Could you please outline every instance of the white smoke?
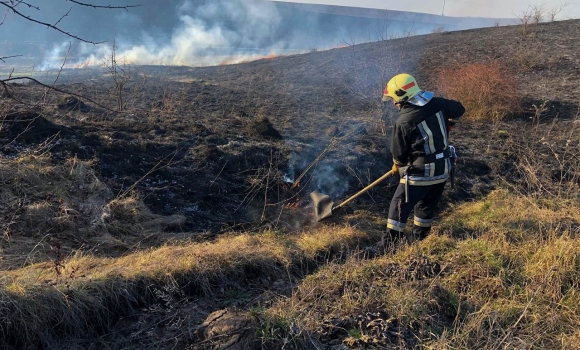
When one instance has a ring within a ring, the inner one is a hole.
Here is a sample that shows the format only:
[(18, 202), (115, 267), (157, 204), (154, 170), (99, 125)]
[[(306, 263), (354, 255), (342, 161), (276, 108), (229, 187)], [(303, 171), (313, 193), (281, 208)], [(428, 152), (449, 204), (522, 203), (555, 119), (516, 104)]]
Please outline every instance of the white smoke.
[(44, 56), (44, 58), (38, 68), (41, 71), (51, 70), (55, 69), (59, 69), (63, 64), (67, 58), (67, 53), (69, 52), (70, 42), (64, 42), (62, 43), (53, 45), (52, 49), (49, 50)]
[(313, 173), (313, 177), (317, 188), (334, 199), (337, 199), (341, 197), (348, 191), (349, 187), (348, 176), (342, 175), (339, 173), (337, 164), (327, 163), (322, 163), (317, 166)]
[[(124, 14), (117, 17), (112, 28), (95, 28), (110, 37), (108, 44), (97, 45), (82, 43), (73, 48), (67, 67), (99, 66), (108, 63), (114, 50), (118, 65), (177, 65), (200, 66), (238, 63), (273, 56), (300, 53), (389, 38), (429, 32), (438, 26), (449, 30), (486, 25), (485, 21), (480, 23), (473, 19), (462, 25), (458, 19), (428, 15), (421, 17), (419, 13), (367, 12), (354, 8), (327, 8), (314, 5), (306, 7), (261, 0), (185, 0), (169, 15), (165, 14), (161, 30), (154, 26), (148, 27), (144, 19), (132, 14)], [(45, 57), (42, 69), (57, 68), (62, 64), (63, 52), (66, 44), (58, 45)], [(114, 28), (119, 28), (123, 34), (113, 34)], [(489, 20), (487, 25), (494, 25)]]
[[(115, 53), (119, 63), (124, 64), (187, 65), (196, 66), (215, 65), (223, 63), (236, 63), (270, 55), (284, 53), (283, 42), (272, 44), (269, 39), (269, 49), (262, 49), (260, 43), (269, 38), (272, 29), (280, 24), (281, 18), (276, 7), (270, 3), (252, 0), (236, 0), (234, 1), (217, 1), (197, 7), (192, 1), (185, 1), (178, 9), (180, 21), (169, 42), (159, 43), (148, 33), (143, 34), (145, 44), (134, 46), (124, 42), (122, 38), (118, 38)], [(90, 54), (84, 61), (84, 65), (98, 65), (111, 56), (113, 46), (96, 46), (84, 44), (83, 51)]]

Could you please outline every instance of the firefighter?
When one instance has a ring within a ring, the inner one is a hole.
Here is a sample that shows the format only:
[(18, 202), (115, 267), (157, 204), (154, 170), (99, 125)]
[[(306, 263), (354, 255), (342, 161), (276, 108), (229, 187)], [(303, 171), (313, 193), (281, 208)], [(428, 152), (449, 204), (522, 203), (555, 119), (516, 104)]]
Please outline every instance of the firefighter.
[(391, 100), (399, 110), (393, 129), (390, 151), (393, 157), (393, 170), (398, 171), (401, 180), (390, 204), (387, 226), (391, 239), (402, 238), (409, 214), (414, 210), (414, 216), (412, 232), (414, 239), (425, 239), (431, 228), (436, 207), (443, 193), (446, 181), (452, 176), (457, 157), (453, 146), (448, 145), (449, 132), (456, 120), (464, 114), (465, 109), (460, 102), (435, 96), (432, 92), (422, 91), (413, 77), (408, 74), (399, 74), (392, 78), (387, 84), (383, 94), (383, 102)]

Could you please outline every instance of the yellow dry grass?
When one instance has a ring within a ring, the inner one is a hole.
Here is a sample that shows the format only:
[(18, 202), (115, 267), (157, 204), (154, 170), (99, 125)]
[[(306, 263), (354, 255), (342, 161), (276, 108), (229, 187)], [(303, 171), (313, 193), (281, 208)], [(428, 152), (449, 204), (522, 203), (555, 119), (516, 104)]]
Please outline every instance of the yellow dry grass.
[[(481, 201), (460, 205), (447, 215), (435, 229), (435, 233), (419, 243), (406, 247), (393, 256), (386, 255), (376, 259), (362, 261), (353, 257), (344, 264), (330, 264), (304, 280), (291, 298), (284, 298), (260, 315), (266, 319), (272, 317), (287, 319), (288, 323), (301, 325), (304, 331), (314, 333), (327, 321), (380, 312), (398, 320), (416, 339), (415, 345), (433, 349), (508, 349), (515, 348), (538, 349), (556, 348), (571, 349), (578, 344), (580, 320), (580, 238), (577, 233), (580, 222), (580, 204), (571, 202), (549, 201), (542, 203), (498, 189)], [(439, 273), (418, 279), (396, 271), (412, 271), (417, 261), (439, 262), (441, 269)], [(354, 331), (364, 339), (364, 325)]]
[[(62, 273), (66, 275), (73, 268), (76, 275), (81, 276), (66, 282), (70, 285), (82, 285), (88, 281), (105, 280), (109, 275), (125, 279), (135, 279), (141, 276), (157, 278), (170, 274), (212, 274), (246, 264), (258, 267), (263, 264), (264, 270), (273, 264), (288, 266), (296, 259), (306, 259), (313, 260), (334, 250), (351, 247), (361, 240), (375, 239), (379, 237), (368, 237), (366, 233), (349, 226), (325, 226), (321, 229), (303, 233), (294, 237), (270, 231), (257, 234), (243, 234), (222, 237), (211, 243), (194, 243), (183, 245), (169, 245), (159, 248), (137, 252), (118, 258), (101, 258), (90, 255), (84, 256), (80, 254), (63, 262), (65, 269)], [(42, 281), (55, 278), (52, 263), (40, 263), (25, 268), (7, 272), (1, 281), (11, 278), (13, 282), (34, 288)]]
[(7, 217), (0, 243), (0, 269), (11, 269), (37, 262), (51, 260), (46, 256), (35, 254), (35, 250), (49, 249), (47, 241), (57, 242), (68, 253), (71, 248), (66, 243), (72, 241), (82, 241), (103, 249), (118, 248), (125, 250), (144, 239), (151, 236), (155, 237), (167, 227), (180, 225), (184, 220), (183, 216), (175, 215), (166, 217), (152, 213), (135, 194), (115, 197), (109, 187), (99, 180), (95, 173), (91, 162), (70, 158), (61, 163), (56, 163), (46, 156), (29, 154), (13, 159), (5, 159), (0, 165), (0, 181), (3, 185), (0, 189), (0, 215)]
[[(140, 300), (150, 298), (151, 286), (162, 286), (168, 283), (175, 283), (181, 288), (187, 288), (191, 293), (210, 294), (218, 288), (242, 282), (255, 276), (276, 278), (287, 275), (289, 271), (308, 261), (315, 263), (321, 259), (332, 259), (333, 255), (351, 250), (363, 240), (380, 239), (350, 226), (325, 226), (319, 229), (294, 236), (269, 231), (257, 234), (244, 234), (221, 237), (214, 242), (173, 245), (137, 252), (118, 258), (107, 258), (78, 254), (64, 261), (58, 269), (52, 262), (41, 263), (5, 272), (0, 278), (0, 299), (7, 307), (2, 316), (12, 320), (8, 327), (19, 330), (17, 337), (37, 339), (43, 326), (59, 318), (58, 326), (61, 331), (72, 336), (91, 331), (86, 327), (105, 326), (120, 314), (128, 312)], [(92, 325), (79, 321), (89, 317)]]

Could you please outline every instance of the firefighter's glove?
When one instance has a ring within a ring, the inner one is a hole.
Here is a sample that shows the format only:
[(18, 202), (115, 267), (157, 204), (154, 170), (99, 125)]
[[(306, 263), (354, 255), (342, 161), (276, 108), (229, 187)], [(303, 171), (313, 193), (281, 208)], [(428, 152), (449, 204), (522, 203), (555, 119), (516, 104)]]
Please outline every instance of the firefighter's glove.
[(448, 132), (450, 132), (454, 129), (456, 122), (450, 119), (448, 125)]
[(391, 170), (394, 173), (398, 173), (399, 171), (400, 166), (395, 163), (394, 163)]

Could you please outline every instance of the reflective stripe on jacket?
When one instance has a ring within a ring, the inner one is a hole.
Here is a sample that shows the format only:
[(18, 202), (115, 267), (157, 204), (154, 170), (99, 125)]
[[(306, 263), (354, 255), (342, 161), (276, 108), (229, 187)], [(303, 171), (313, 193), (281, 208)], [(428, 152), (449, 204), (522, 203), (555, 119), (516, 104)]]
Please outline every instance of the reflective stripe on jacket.
[[(391, 153), (396, 164), (403, 167), (403, 171), (407, 172), (410, 185), (431, 185), (447, 181), (451, 167), (451, 161), (447, 156), (436, 159), (432, 162), (423, 164), (417, 160), (428, 155), (443, 153), (449, 145), (449, 119), (456, 119), (464, 115), (465, 109), (460, 102), (439, 97), (434, 97), (429, 103), (421, 107), (410, 104), (403, 104), (394, 126), (391, 147)], [(406, 178), (402, 176), (401, 183), (405, 182)]]

